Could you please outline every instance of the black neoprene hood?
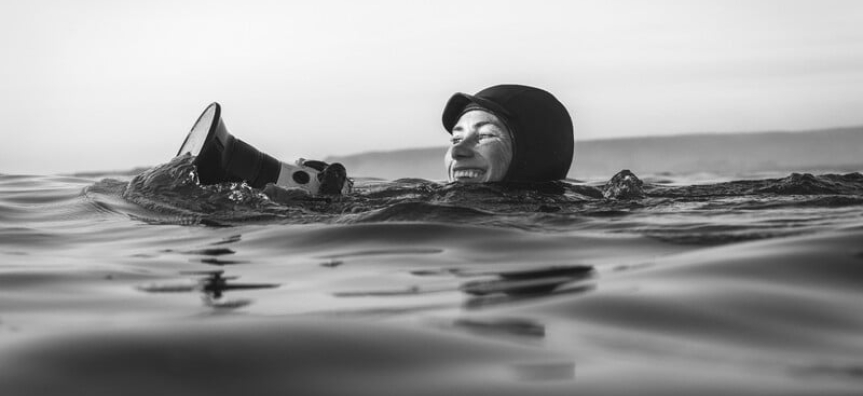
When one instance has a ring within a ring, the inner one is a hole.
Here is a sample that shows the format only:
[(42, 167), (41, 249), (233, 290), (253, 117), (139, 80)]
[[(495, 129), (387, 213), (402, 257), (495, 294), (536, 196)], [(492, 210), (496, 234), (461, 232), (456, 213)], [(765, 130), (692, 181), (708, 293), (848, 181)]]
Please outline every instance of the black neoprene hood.
[(547, 91), (532, 87), (519, 85), (497, 85), (480, 91), (474, 95), (456, 93), (448, 101), (442, 115), (443, 126), (451, 134), (466, 105), (475, 104), (487, 109), (506, 123), (513, 137), (513, 157), (503, 181), (539, 182), (565, 179), (573, 160), (574, 140), (572, 119), (563, 104)]

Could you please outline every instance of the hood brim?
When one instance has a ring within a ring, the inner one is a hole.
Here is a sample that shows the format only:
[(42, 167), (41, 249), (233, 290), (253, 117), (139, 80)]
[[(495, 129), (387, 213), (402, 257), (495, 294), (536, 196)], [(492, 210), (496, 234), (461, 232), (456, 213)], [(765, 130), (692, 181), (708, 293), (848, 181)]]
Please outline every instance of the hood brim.
[(499, 105), (493, 102), (483, 98), (459, 92), (453, 95), (448, 101), (445, 107), (442, 117), (443, 124), (447, 132), (451, 134), (453, 129), (457, 123), (465, 108), (473, 103), (489, 110), (496, 115), (506, 118), (510, 117), (509, 112)]

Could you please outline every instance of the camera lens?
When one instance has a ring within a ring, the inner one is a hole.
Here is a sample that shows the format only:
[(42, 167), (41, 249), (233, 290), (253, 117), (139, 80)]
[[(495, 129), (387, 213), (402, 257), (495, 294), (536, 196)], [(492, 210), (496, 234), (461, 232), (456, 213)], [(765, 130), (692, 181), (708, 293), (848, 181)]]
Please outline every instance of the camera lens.
[(292, 178), (295, 182), (299, 184), (304, 184), (302, 185), (309, 183), (310, 179), (310, 177), (308, 173), (304, 171), (297, 171), (292, 174)]

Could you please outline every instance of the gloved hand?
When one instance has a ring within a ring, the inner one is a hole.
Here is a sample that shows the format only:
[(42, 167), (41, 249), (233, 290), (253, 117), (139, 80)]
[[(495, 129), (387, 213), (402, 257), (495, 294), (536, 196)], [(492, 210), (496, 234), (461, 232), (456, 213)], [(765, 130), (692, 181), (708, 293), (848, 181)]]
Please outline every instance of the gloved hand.
[(301, 165), (309, 167), (318, 171), (317, 178), (320, 184), (318, 195), (338, 195), (350, 193), (354, 182), (347, 178), (347, 173), (345, 167), (339, 163), (327, 164), (326, 162), (314, 160), (303, 160)]

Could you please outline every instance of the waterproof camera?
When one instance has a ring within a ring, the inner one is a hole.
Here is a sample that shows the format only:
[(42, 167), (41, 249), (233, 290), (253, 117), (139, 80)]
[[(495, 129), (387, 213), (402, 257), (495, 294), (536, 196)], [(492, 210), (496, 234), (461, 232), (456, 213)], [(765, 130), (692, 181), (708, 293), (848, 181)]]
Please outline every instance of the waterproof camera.
[(214, 102), (205, 109), (193, 126), (176, 155), (190, 154), (195, 157), (193, 163), (196, 167), (201, 184), (214, 184), (226, 182), (247, 182), (250, 186), (261, 189), (270, 182), (283, 187), (295, 187), (302, 188), (313, 194), (345, 194), (350, 192), (352, 183), (347, 178), (344, 167), (339, 164), (328, 165), (320, 161), (309, 161), (301, 159), (294, 164), (284, 163), (246, 143), (230, 134), (221, 118), (221, 106)]

